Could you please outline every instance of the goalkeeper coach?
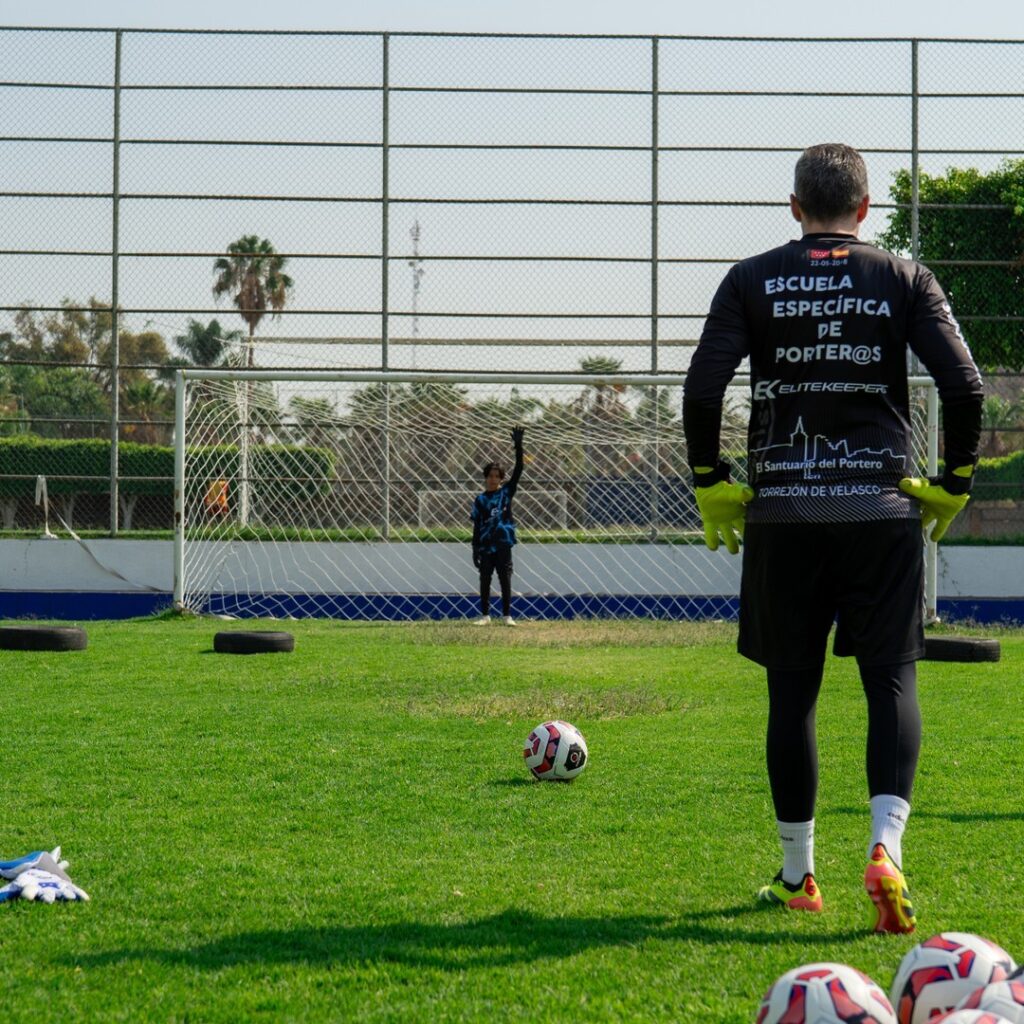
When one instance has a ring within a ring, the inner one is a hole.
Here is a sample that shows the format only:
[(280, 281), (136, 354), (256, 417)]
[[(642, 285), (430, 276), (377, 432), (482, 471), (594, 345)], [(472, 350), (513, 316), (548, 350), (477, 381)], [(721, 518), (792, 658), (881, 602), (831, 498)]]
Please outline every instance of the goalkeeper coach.
[[(707, 546), (737, 552), (745, 523), (738, 652), (766, 668), (768, 687), (767, 766), (784, 865), (759, 898), (795, 910), (822, 910), (822, 898), (814, 876), (814, 810), (818, 777), (815, 713), (830, 629), (835, 624), (834, 654), (856, 658), (868, 705), (867, 772), (872, 822), (864, 884), (874, 907), (874, 931), (910, 932), (916, 923), (902, 869), (902, 843), (920, 745), (921, 722), (916, 690), (916, 660), (923, 656), (923, 524), (936, 542), (967, 501), (977, 460), (983, 384), (944, 294), (929, 270), (857, 239), (869, 206), (866, 168), (859, 152), (843, 144), (823, 144), (806, 149), (796, 164), (791, 210), (803, 237), (734, 265), (717, 290), (686, 380), (682, 419)], [(943, 412), (945, 473), (934, 481), (913, 477), (907, 351), (915, 354), (936, 382)], [(742, 360), (749, 359), (751, 381), (747, 486), (731, 482), (718, 448), (724, 391)]]

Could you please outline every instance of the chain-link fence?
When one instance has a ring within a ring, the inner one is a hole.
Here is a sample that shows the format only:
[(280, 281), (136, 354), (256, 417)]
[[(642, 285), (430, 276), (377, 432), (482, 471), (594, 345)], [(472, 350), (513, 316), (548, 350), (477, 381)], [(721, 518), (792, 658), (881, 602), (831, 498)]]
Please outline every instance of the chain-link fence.
[[(858, 147), (868, 160), (874, 203), (863, 235), (930, 264), (946, 287), (976, 356), (987, 369), (985, 454), (996, 460), (961, 529), (992, 536), (1020, 536), (1024, 468), (1024, 330), (1024, 156), (1018, 128), (1024, 108), (1019, 71), (1024, 41), (719, 39), (712, 38), (0, 29), (0, 266), (0, 527), (37, 529), (36, 475), (46, 475), (59, 512), (77, 528), (167, 530), (172, 522), (171, 482), (160, 468), (173, 431), (173, 367), (243, 365), (259, 368), (609, 373), (684, 372), (714, 290), (731, 262), (793, 236), (787, 201), (795, 157), (810, 143), (839, 139)], [(299, 396), (281, 393), (283, 415), (303, 416)]]

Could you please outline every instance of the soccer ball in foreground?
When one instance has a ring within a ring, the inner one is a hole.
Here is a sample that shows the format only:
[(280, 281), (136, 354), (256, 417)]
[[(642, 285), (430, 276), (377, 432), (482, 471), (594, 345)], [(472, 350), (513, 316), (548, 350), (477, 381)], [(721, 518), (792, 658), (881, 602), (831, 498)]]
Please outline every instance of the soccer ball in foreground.
[(964, 998), (976, 989), (1007, 978), (1016, 966), (1011, 956), (1002, 948), (986, 939), (969, 933), (945, 932), (934, 936), (910, 950), (903, 959), (894, 979), (890, 997), (898, 1016), (899, 1024), (925, 1024), (937, 1016), (951, 1010)]
[(896, 1024), (896, 1016), (883, 991), (867, 976), (854, 968), (836, 963), (825, 962), (809, 964), (792, 969), (777, 979), (763, 998), (756, 1024), (837, 1024), (841, 1022), (856, 1021), (862, 1024)]
[(526, 740), (523, 753), (527, 766), (536, 778), (545, 781), (568, 781), (577, 777), (583, 770), (587, 762), (588, 752), (586, 741), (578, 729), (570, 723), (559, 720), (545, 722), (533, 729)]
[(956, 1010), (949, 1014), (942, 1015), (934, 1019), (936, 1024), (975, 1024), (1009, 1024), (1006, 1018), (994, 1012), (975, 1009)]
[(1005, 981), (999, 981), (973, 991), (957, 1004), (957, 1011), (975, 1009), (992, 1013), (1014, 1024), (1024, 1024), (1024, 979), (1012, 978)]

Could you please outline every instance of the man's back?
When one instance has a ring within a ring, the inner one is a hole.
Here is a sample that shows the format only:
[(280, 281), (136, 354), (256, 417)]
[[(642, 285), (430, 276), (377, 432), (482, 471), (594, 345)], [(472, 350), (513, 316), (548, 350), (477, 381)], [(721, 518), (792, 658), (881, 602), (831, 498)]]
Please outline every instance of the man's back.
[(746, 515), (750, 522), (833, 522), (917, 518), (917, 504), (899, 490), (897, 481), (913, 472), (907, 374), (907, 346), (918, 355), (936, 380), (945, 400), (978, 388), (977, 372), (942, 293), (929, 271), (844, 234), (812, 234), (734, 265), (716, 295), (687, 382), (687, 399), (714, 404), (741, 359), (749, 355), (751, 374), (751, 414), (748, 437), (748, 480), (758, 492)]

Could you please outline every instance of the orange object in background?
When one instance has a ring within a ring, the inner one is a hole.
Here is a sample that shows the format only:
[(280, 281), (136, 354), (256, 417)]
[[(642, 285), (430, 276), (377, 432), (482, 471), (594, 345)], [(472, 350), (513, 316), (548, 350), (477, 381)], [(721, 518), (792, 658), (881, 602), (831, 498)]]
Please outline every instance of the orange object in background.
[(225, 517), (229, 514), (228, 493), (228, 481), (222, 477), (211, 481), (204, 496), (204, 506), (208, 514), (215, 517)]

